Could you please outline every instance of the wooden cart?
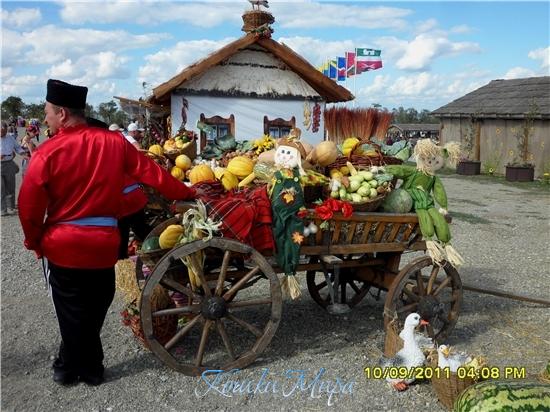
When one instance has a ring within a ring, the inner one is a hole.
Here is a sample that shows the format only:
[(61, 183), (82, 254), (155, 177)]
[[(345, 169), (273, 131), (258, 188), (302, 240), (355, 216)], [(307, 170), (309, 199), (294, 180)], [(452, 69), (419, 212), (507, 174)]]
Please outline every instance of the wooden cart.
[[(277, 266), (269, 263), (270, 257), (261, 254), (250, 246), (231, 239), (218, 237), (205, 242), (198, 241), (176, 247), (161, 257), (144, 285), (140, 310), (145, 337), (152, 352), (168, 366), (187, 375), (197, 375), (208, 369), (227, 370), (244, 367), (252, 363), (271, 341), (281, 320), (282, 298)], [(301, 249), (303, 261), (297, 269), (297, 277), (306, 274), (308, 291), (315, 302), (333, 313), (342, 313), (358, 305), (371, 290), (379, 297), (382, 290), (386, 292), (384, 314), (385, 326), (394, 318), (404, 319), (409, 312), (416, 311), (431, 322), (425, 331), (438, 341), (446, 337), (456, 324), (462, 297), (462, 284), (458, 273), (451, 265), (437, 266), (423, 253), (401, 266), (403, 252), (425, 252), (425, 244), (420, 238), (418, 222), (416, 214), (355, 213), (349, 219), (337, 214), (329, 221), (329, 230), (319, 231), (306, 238)], [(157, 284), (187, 296), (187, 303), (179, 307), (152, 311), (150, 299), (153, 289)], [(207, 254), (204, 272), (198, 274), (202, 285), (209, 285), (193, 291), (189, 285), (186, 269), (180, 259), (202, 250)], [(178, 316), (183, 324), (169, 341), (163, 345), (156, 339), (153, 327), (153, 317)]]

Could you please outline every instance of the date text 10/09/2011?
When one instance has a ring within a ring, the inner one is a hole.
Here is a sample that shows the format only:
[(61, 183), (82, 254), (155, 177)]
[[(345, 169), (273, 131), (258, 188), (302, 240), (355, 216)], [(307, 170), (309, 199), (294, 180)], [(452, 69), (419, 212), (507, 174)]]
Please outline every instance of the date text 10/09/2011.
[(507, 379), (526, 379), (526, 371), (524, 367), (506, 367), (502, 368), (496, 367), (483, 367), (478, 369), (463, 367), (459, 367), (456, 372), (451, 372), (448, 367), (443, 368), (435, 367), (415, 367), (411, 368), (403, 367), (383, 367), (376, 366), (372, 367), (365, 367), (364, 371), (366, 379), (423, 379), (449, 379), (454, 373), (460, 379), (498, 379), (502, 378)]

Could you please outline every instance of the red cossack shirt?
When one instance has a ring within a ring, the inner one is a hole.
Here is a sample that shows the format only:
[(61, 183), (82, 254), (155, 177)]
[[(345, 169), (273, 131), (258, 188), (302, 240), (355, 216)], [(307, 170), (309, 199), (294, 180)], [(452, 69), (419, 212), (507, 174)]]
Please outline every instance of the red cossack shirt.
[(122, 192), (127, 177), (153, 187), (168, 199), (181, 200), (195, 198), (196, 191), (180, 182), (146, 156), (138, 151), (118, 133), (85, 125), (78, 125), (62, 129), (52, 138), (45, 142), (34, 152), (19, 193), (19, 216), (25, 236), (25, 246), (59, 266), (71, 268), (93, 269), (111, 267), (116, 263), (120, 238), (117, 226), (85, 226), (63, 223), (68, 221), (89, 217), (120, 217), (123, 212)]
[[(135, 213), (141, 210), (147, 205), (148, 201), (148, 197), (141, 185), (127, 193), (122, 193), (122, 207), (120, 217), (124, 217)], [(124, 181), (124, 186), (123, 190), (128, 187), (130, 187), (138, 183), (133, 179), (126, 177)]]

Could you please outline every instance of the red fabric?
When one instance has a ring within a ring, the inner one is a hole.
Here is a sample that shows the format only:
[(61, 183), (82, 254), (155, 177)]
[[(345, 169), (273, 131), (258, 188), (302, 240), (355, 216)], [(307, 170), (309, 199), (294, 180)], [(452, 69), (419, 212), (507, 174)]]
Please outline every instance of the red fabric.
[(146, 156), (138, 151), (117, 132), (81, 125), (62, 129), (52, 138), (46, 141), (34, 152), (19, 194), (19, 217), (24, 231), (26, 247), (47, 258), (59, 266), (90, 269), (111, 267), (116, 263), (120, 238), (117, 227), (77, 226), (61, 222), (87, 217), (119, 217), (122, 211), (121, 197), (126, 175), (135, 180), (156, 188), (167, 199), (192, 199), (195, 195), (195, 190), (184, 185)]
[(222, 236), (235, 239), (250, 245), (259, 251), (274, 250), (274, 243), (272, 229), (271, 203), (265, 186), (250, 190), (246, 189), (238, 192), (225, 192), (222, 185), (218, 183), (199, 184), (195, 185), (201, 194), (198, 196), (206, 205), (209, 211), (209, 215), (213, 220), (224, 222), (220, 229)]
[[(121, 210), (120, 217), (124, 217), (135, 213), (142, 209), (146, 206), (148, 202), (148, 198), (143, 188), (140, 187), (126, 194), (122, 193), (122, 206)], [(133, 179), (126, 177), (124, 184), (124, 188), (132, 185), (136, 183)]]

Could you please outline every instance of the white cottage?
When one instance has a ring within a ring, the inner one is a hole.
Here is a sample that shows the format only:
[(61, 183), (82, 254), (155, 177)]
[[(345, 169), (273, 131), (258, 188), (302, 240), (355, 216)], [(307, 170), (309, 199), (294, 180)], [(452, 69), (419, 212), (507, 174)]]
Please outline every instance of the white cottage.
[[(275, 137), (286, 135), (293, 126), (302, 129), (302, 139), (313, 144), (324, 140), (323, 115), (326, 103), (350, 101), (355, 97), (346, 89), (325, 76), (302, 57), (286, 46), (271, 39), (272, 31), (268, 24), (275, 20), (268, 12), (256, 10), (243, 15), (244, 25), (243, 29), (247, 34), (188, 67), (171, 79), (155, 88), (149, 102), (159, 105), (170, 105), (172, 135), (176, 133), (183, 123), (187, 129), (195, 130), (200, 136), (199, 150), (203, 148), (209, 140), (230, 133), (240, 140), (251, 140), (268, 133)], [(208, 125), (208, 134), (196, 127), (198, 122)], [(252, 13), (258, 22), (257, 25), (251, 24), (250, 17)], [(314, 118), (314, 111), (318, 112), (318, 123)]]

